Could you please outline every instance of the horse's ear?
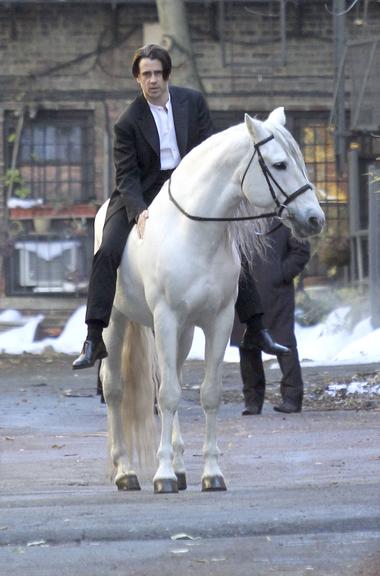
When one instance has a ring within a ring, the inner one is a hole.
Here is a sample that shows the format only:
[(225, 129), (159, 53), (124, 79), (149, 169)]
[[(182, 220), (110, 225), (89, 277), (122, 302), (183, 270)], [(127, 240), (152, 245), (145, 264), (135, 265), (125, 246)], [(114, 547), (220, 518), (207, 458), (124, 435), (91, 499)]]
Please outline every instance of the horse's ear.
[(258, 120), (253, 118), (246, 113), (244, 118), (245, 122), (245, 124), (249, 132), (253, 139), (257, 142), (264, 138), (265, 136), (264, 132), (262, 128), (262, 122)]
[(275, 124), (279, 124), (284, 126), (286, 123), (286, 118), (285, 114), (284, 107), (278, 107), (271, 112), (267, 119), (268, 122)]

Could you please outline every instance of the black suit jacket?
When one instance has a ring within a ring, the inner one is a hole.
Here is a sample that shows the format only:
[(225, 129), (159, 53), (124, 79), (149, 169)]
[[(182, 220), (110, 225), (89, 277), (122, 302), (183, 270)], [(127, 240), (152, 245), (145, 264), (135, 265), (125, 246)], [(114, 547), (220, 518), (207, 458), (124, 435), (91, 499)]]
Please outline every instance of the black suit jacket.
[[(107, 214), (107, 219), (118, 210), (126, 209), (129, 221), (135, 220), (141, 212), (148, 207), (158, 191), (156, 184), (160, 170), (160, 148), (159, 137), (155, 122), (146, 99), (141, 93), (121, 115), (114, 126), (114, 158), (116, 173), (116, 186), (111, 196), (110, 203)], [(181, 158), (213, 133), (213, 129), (208, 108), (205, 99), (201, 93), (191, 89), (172, 86), (169, 88), (177, 141)]]

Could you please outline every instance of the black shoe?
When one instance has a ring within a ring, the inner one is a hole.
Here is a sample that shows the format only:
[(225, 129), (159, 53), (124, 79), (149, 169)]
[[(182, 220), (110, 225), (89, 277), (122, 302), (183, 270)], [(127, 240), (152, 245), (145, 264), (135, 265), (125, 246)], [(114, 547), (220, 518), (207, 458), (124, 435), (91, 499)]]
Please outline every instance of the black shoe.
[(246, 408), (242, 411), (242, 415), (244, 416), (253, 415), (260, 415), (262, 410), (262, 408), (256, 405), (249, 405), (245, 407)]
[(102, 359), (107, 357), (108, 355), (105, 345), (102, 339), (98, 340), (94, 342), (92, 340), (86, 339), (83, 346), (80, 356), (73, 362), (72, 367), (75, 370), (89, 368), (93, 366), (97, 360)]
[(245, 331), (241, 342), (240, 347), (247, 350), (258, 349), (268, 354), (273, 355), (288, 353), (290, 352), (289, 348), (288, 348), (277, 343), (273, 340), (268, 330), (267, 329), (263, 329), (256, 331), (254, 331), (248, 327)]
[(293, 413), (300, 413), (302, 408), (300, 407), (302, 406), (297, 406), (286, 401), (285, 401), (280, 404), (280, 405), (272, 407), (275, 411), (288, 414)]

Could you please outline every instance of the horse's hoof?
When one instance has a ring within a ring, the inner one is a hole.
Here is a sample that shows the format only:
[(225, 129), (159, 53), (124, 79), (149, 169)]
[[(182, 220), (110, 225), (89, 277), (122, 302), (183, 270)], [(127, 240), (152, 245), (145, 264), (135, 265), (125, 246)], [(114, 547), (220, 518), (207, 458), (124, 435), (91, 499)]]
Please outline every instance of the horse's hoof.
[(227, 490), (225, 482), (223, 477), (221, 476), (210, 476), (208, 477), (204, 477), (202, 480), (202, 491), (208, 492), (213, 491), (225, 491)]
[(177, 480), (171, 479), (158, 479), (154, 481), (154, 493), (157, 494), (174, 493), (178, 493), (178, 485)]
[(180, 473), (176, 473), (178, 490), (185, 490), (187, 489), (187, 485), (186, 474), (183, 472), (178, 472)]
[(131, 475), (126, 475), (121, 477), (115, 481), (118, 490), (123, 491), (136, 491), (141, 490), (141, 489), (137, 476), (134, 474), (129, 474)]

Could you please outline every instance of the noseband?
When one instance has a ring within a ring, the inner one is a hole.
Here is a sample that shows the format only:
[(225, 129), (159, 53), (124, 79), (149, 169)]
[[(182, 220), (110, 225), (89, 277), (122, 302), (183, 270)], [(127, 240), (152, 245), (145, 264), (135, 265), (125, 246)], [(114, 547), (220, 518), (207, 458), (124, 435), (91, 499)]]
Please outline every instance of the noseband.
[[(274, 139), (273, 134), (259, 142), (254, 144), (254, 151), (244, 172), (241, 182), (241, 189), (243, 186), (244, 180), (257, 152), (260, 166), (277, 209), (272, 212), (253, 216), (233, 217), (218, 218), (197, 216), (187, 213), (178, 203), (173, 196), (171, 190), (171, 177), (168, 183), (168, 190), (169, 198), (181, 213), (191, 220), (200, 221), (214, 221), (218, 222), (235, 221), (242, 221), (273, 217), (277, 217), (281, 219), (281, 215), (284, 209), (301, 194), (312, 188), (311, 184), (306, 184), (291, 194), (286, 193), (271, 173), (265, 162), (260, 150), (261, 146)], [(274, 190), (273, 184), (277, 187), (280, 192), (285, 198), (285, 202), (280, 202)]]

